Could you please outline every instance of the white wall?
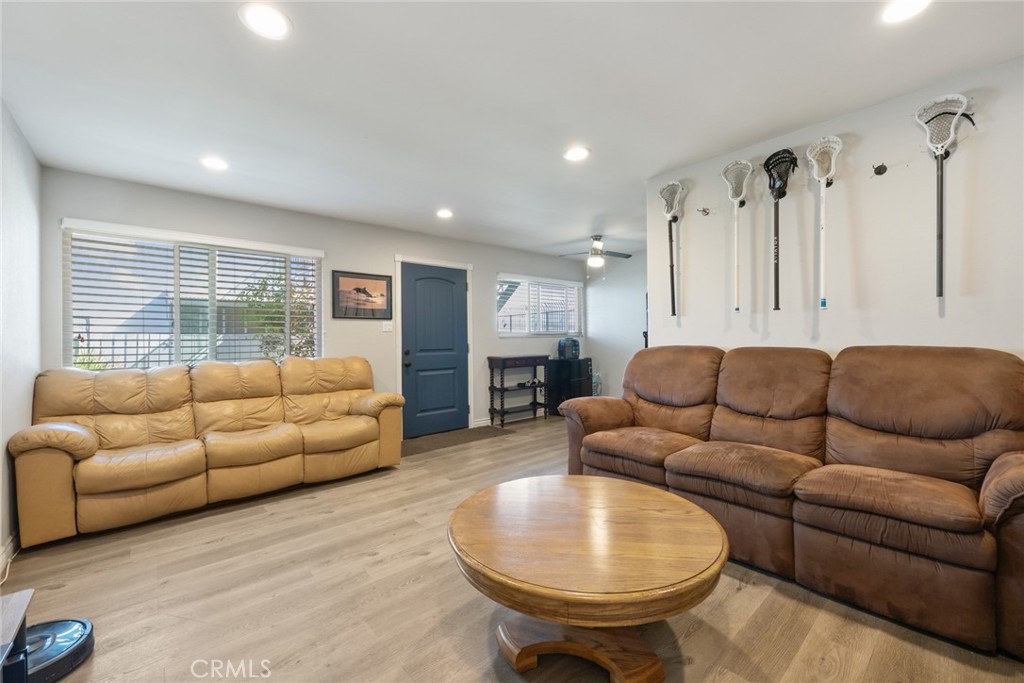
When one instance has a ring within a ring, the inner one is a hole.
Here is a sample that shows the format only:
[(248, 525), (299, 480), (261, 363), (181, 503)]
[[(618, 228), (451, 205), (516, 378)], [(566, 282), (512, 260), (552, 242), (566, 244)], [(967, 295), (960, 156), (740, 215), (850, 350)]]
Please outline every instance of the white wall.
[[(40, 281), (40, 167), (5, 103), (2, 108), (2, 161), (0, 180), (2, 195), (0, 217), (0, 443), (5, 444), (15, 432), (31, 423), (31, 411), (35, 376), (40, 370), (40, 301), (38, 285)], [(12, 462), (6, 450), (0, 460), (0, 570), (13, 551), (14, 512)]]
[(644, 348), (643, 332), (647, 329), (646, 294), (647, 288), (646, 252), (638, 252), (629, 260), (607, 258), (603, 277), (600, 271), (592, 272), (586, 283), (586, 355), (592, 356), (595, 373), (600, 373), (602, 382), (601, 395), (621, 397), (623, 375), (626, 364), (636, 351)]
[[(652, 344), (712, 344), (726, 349), (746, 345), (816, 346), (832, 353), (853, 344), (919, 344), (983, 346), (1024, 354), (1024, 206), (1024, 142), (1022, 138), (1024, 61), (1019, 58), (987, 69), (950, 78), (881, 104), (654, 177), (648, 183), (648, 280)], [(936, 169), (922, 129), (913, 118), (918, 107), (932, 99), (955, 91), (969, 96), (978, 129), (964, 121), (960, 128), (960, 144), (945, 164), (945, 298), (935, 298)], [(845, 142), (827, 202), (827, 311), (817, 310), (817, 185), (807, 169), (806, 148), (824, 135), (837, 135)], [(787, 146), (795, 151), (801, 163), (780, 206), (781, 311), (772, 312), (772, 271), (770, 259), (772, 204), (761, 165), (768, 154)], [(748, 186), (747, 207), (741, 210), (740, 243), (742, 312), (732, 314), (731, 205), (720, 173), (729, 160), (746, 158), (756, 165)], [(677, 178), (690, 188), (678, 237), (680, 315), (669, 316), (668, 239), (658, 189)], [(890, 171), (876, 177), (871, 168), (884, 162)], [(696, 211), (703, 206), (712, 210), (706, 218)]]
[[(486, 359), (487, 355), (556, 354), (557, 337), (518, 339), (499, 338), (496, 332), (495, 288), (498, 271), (580, 281), (585, 277), (583, 262), (436, 237), (383, 227), (357, 224), (318, 216), (60, 170), (45, 168), (42, 175), (42, 366), (61, 367), (61, 340), (62, 330), (60, 221), (66, 217), (191, 232), (320, 249), (327, 252), (323, 264), (326, 279), (332, 269), (397, 275), (396, 254), (407, 260), (423, 259), (473, 265), (471, 295), (473, 328), (471, 332), (473, 411), (474, 422), (487, 423), (489, 373)], [(398, 346), (400, 342), (400, 322), (396, 314), (394, 332), (384, 332), (381, 321), (331, 320), (330, 301), (325, 290), (324, 354), (329, 356), (362, 355), (371, 361), (378, 390), (399, 391)]]

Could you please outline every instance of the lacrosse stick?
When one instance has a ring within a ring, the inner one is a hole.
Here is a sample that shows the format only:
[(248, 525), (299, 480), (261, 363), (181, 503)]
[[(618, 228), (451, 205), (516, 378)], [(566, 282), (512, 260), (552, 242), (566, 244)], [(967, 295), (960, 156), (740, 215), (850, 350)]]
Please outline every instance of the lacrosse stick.
[(786, 196), (786, 189), (790, 173), (798, 166), (797, 158), (791, 149), (785, 148), (771, 154), (764, 163), (764, 168), (768, 176), (769, 188), (774, 201), (773, 247), (774, 289), (774, 303), (773, 310), (780, 310), (779, 261), (779, 200)]
[(835, 161), (842, 148), (842, 141), (837, 136), (824, 136), (807, 150), (807, 157), (811, 163), (812, 175), (819, 184), (819, 273), (820, 277), (819, 290), (819, 308), (824, 311), (827, 307), (825, 268), (825, 227), (826, 213), (825, 209), (826, 195), (826, 188), (832, 184), (832, 177), (835, 172)]
[(960, 94), (950, 94), (931, 101), (922, 106), (916, 113), (916, 120), (925, 129), (927, 137), (926, 143), (935, 157), (937, 165), (936, 177), (937, 183), (937, 220), (936, 237), (937, 243), (936, 266), (936, 297), (943, 297), (943, 213), (944, 195), (943, 168), (945, 158), (949, 155), (951, 148), (955, 146), (957, 127), (962, 116), (973, 122), (969, 115), (964, 114), (967, 104), (967, 98)]
[(734, 281), (733, 285), (734, 293), (734, 312), (740, 312), (740, 281), (739, 274), (740, 270), (738, 248), (739, 209), (745, 205), (744, 199), (746, 182), (753, 170), (752, 164), (745, 160), (739, 160), (728, 163), (721, 174), (728, 187), (729, 198), (733, 203), (733, 239)]
[(674, 259), (673, 225), (678, 222), (682, 214), (682, 202), (686, 189), (678, 182), (672, 182), (662, 188), (659, 193), (665, 204), (664, 211), (668, 224), (669, 256), (671, 311), (671, 316), (676, 316), (676, 291), (675, 282)]

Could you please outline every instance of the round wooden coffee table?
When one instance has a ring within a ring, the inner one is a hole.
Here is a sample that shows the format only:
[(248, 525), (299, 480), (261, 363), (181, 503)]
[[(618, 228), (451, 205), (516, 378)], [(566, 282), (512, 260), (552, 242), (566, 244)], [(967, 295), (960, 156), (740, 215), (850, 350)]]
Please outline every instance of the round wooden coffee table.
[(540, 654), (561, 653), (585, 657), (609, 670), (613, 683), (653, 683), (665, 680), (664, 665), (632, 626), (658, 621), (691, 608), (706, 598), (717, 584), (729, 550), (725, 532), (711, 515), (683, 498), (649, 486), (618, 479), (579, 475), (555, 475), (514, 480), (480, 491), (459, 504), (449, 520), (448, 537), (463, 575), (484, 595), (527, 616), (516, 616), (502, 623), (496, 632), (500, 648), (518, 673), (535, 667)]

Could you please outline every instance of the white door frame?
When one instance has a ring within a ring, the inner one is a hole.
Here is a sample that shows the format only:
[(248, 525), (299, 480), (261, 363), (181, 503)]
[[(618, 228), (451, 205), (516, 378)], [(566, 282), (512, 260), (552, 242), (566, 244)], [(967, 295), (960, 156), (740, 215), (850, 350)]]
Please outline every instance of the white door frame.
[(394, 318), (397, 337), (396, 352), (397, 356), (396, 367), (396, 385), (402, 393), (403, 387), (402, 310), (402, 263), (409, 263), (462, 270), (466, 272), (467, 280), (466, 314), (467, 318), (467, 399), (469, 406), (468, 427), (475, 427), (474, 410), (474, 363), (473, 346), (471, 342), (473, 330), (472, 305), (472, 284), (473, 264), (422, 257), (396, 254), (395, 283), (394, 291), (398, 294), (394, 297)]

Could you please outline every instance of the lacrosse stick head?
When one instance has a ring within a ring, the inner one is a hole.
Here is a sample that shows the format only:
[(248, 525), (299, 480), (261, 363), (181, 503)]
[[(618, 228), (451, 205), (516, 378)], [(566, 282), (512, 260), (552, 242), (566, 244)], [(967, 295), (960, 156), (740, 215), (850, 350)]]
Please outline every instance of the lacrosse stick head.
[(774, 200), (778, 201), (786, 196), (786, 190), (789, 176), (794, 168), (798, 167), (797, 158), (791, 148), (785, 148), (771, 154), (764, 163), (764, 168), (768, 176), (770, 191)]
[(730, 200), (737, 204), (743, 201), (745, 194), (745, 187), (747, 180), (753, 171), (753, 166), (749, 161), (743, 160), (735, 160), (726, 165), (721, 175), (728, 187), (728, 191)]
[(842, 142), (840, 138), (833, 136), (824, 136), (807, 149), (807, 157), (810, 163), (813, 177), (820, 183), (830, 180), (835, 172), (835, 161), (842, 149)]
[(664, 215), (671, 223), (681, 218), (682, 214), (682, 201), (687, 189), (679, 182), (672, 182), (662, 188), (659, 193), (664, 202)]
[(931, 101), (920, 107), (916, 114), (916, 120), (925, 129), (927, 137), (927, 145), (936, 157), (943, 155), (948, 150), (955, 145), (957, 128), (967, 106), (968, 100), (963, 94), (949, 94)]

